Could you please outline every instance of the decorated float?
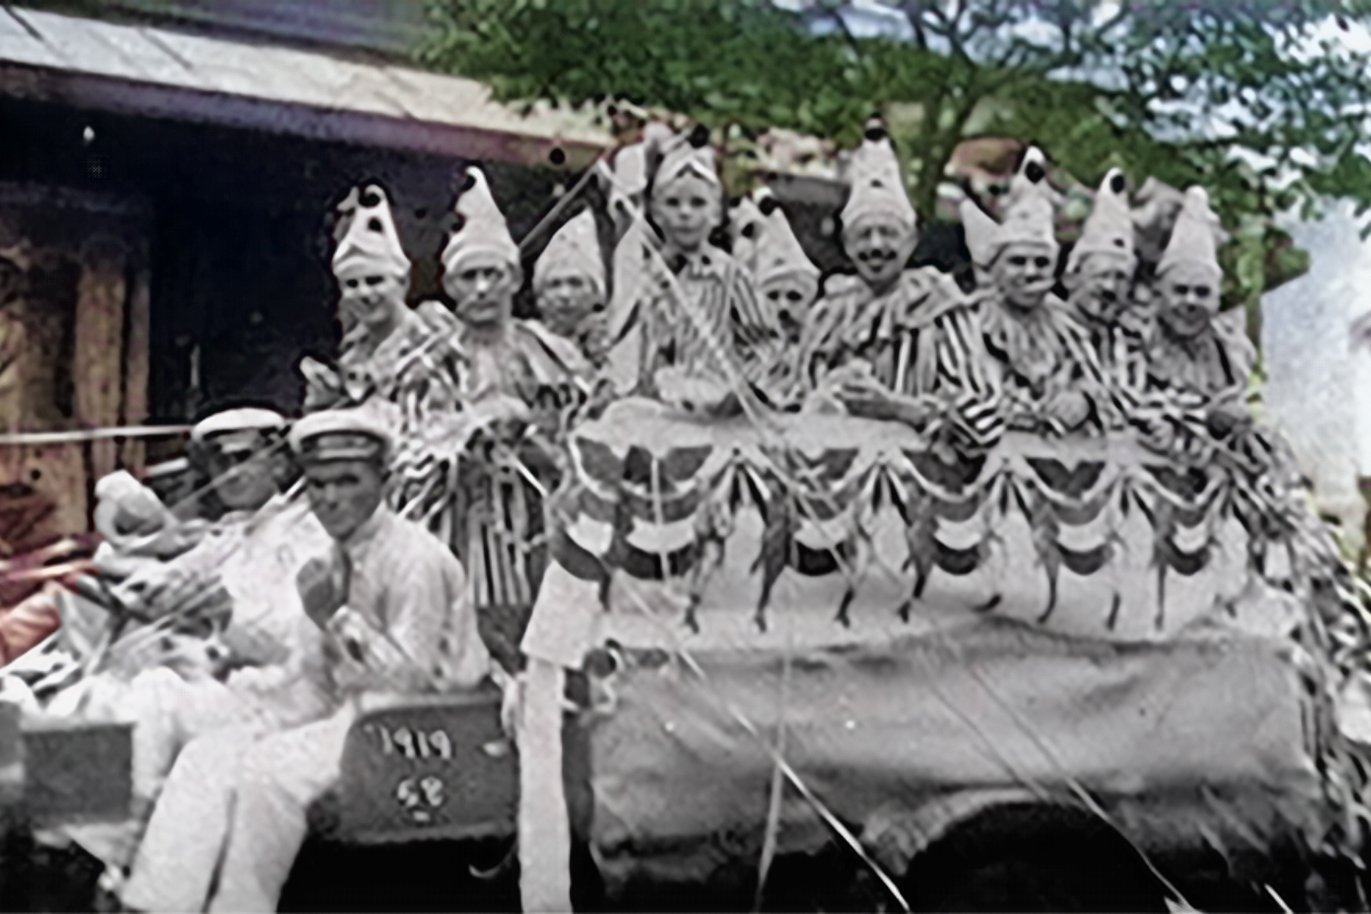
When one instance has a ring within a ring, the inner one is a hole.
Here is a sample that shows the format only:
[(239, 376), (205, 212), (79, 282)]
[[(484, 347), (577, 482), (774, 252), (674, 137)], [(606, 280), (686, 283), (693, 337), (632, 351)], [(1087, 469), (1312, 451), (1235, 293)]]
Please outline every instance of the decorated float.
[[(431, 527), (465, 562), (504, 691), (392, 698), (368, 707), (351, 728), (337, 790), (312, 811), (316, 837), (353, 844), (514, 839), (505, 861), (467, 860), (485, 880), (517, 877), (524, 910), (660, 905), (668, 889), (700, 904), (965, 910), (995, 877), (1016, 907), (1365, 906), (1356, 893), (1367, 822), (1364, 750), (1369, 624), (1357, 588), (1278, 439), (1247, 414), (1248, 346), (1217, 303), (1216, 221), (1201, 190), (1186, 194), (1160, 262), (1138, 267), (1122, 185), (1110, 174), (1058, 287), (1052, 207), (1039, 154), (1028, 154), (1000, 218), (963, 208), (977, 289), (930, 270), (904, 269), (918, 230), (883, 133), (873, 127), (852, 165), (841, 239), (858, 272), (823, 282), (765, 192), (737, 210), (732, 256), (706, 242), (722, 196), (706, 141), (662, 131), (600, 170), (616, 242), (605, 268), (586, 212), (568, 221), (538, 290), (563, 283), (553, 322), (514, 321), (510, 307), (521, 258), (478, 172), (458, 200), (461, 223), (442, 257), (454, 307), (403, 305), (408, 264), (378, 188), (350, 197), (334, 266), (344, 290), (345, 351), (336, 366), (309, 363), (310, 403), (368, 403), (389, 415), (402, 442), (392, 472), (392, 504)], [(348, 286), (355, 261), (395, 282)], [(495, 293), (474, 291), (483, 269), (499, 274)], [(1047, 900), (1024, 894), (1053, 882), (1072, 884)]]

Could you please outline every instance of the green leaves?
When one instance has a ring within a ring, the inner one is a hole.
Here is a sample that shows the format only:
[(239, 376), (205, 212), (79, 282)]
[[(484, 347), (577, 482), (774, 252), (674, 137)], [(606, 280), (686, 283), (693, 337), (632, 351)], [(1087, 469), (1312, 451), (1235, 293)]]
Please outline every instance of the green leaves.
[[(1314, 210), (1327, 197), (1351, 197), (1363, 211), (1371, 207), (1371, 161), (1358, 150), (1371, 109), (1371, 56), (1349, 49), (1338, 29), (1371, 24), (1368, 0), (1140, 0), (1108, 5), (1072, 0), (930, 0), (898, 4), (912, 26), (914, 42), (849, 36), (834, 3), (817, 4), (807, 15), (831, 31), (813, 35), (799, 17), (760, 0), (428, 0), (432, 29), (418, 57), (428, 66), (486, 81), (507, 101), (541, 98), (576, 104), (611, 97), (689, 117), (714, 128), (732, 124), (754, 135), (774, 126), (853, 145), (872, 111), (914, 116), (891, 128), (912, 178), (916, 204), (927, 217), (957, 142), (971, 135), (1005, 135), (1037, 142), (1062, 169), (1092, 187), (1112, 164), (1122, 166), (1136, 185), (1150, 175), (1175, 186), (1204, 183), (1230, 230), (1256, 219), (1261, 229), (1242, 229), (1230, 304), (1244, 303), (1294, 268), (1269, 220), (1294, 204)], [(1235, 149), (1265, 156), (1272, 166), (1256, 173), (1231, 166)], [(1272, 269), (1277, 250), (1283, 267)]]

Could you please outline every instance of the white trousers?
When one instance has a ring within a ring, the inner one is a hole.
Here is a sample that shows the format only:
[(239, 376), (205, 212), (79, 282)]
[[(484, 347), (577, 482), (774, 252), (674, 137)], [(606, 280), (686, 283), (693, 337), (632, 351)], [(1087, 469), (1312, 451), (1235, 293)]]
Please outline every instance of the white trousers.
[[(182, 751), (167, 780), (137, 854), (121, 900), (132, 908), (148, 911), (202, 911), (208, 903), (210, 911), (273, 912), (307, 832), (307, 808), (337, 782), (345, 738), (356, 713), (351, 705), (318, 722), (265, 734), (253, 726), (225, 727), (194, 739)], [(214, 889), (216, 866), (220, 873)]]
[(131, 770), (132, 805), (128, 818), (115, 822), (70, 826), (61, 831), (106, 865), (119, 869), (128, 865), (148, 814), (180, 750), (197, 736), (225, 726), (265, 727), (265, 719), (257, 703), (213, 678), (187, 680), (166, 667), (141, 673), (131, 681), (103, 680), (90, 683), (91, 702), (83, 718), (133, 722)]

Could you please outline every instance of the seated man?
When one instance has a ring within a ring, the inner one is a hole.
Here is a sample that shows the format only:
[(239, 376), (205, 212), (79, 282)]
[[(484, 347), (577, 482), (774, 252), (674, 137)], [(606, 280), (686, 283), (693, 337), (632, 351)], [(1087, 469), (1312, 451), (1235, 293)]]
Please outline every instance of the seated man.
[(1117, 390), (1136, 387), (1138, 382), (1127, 373), (1144, 341), (1148, 321), (1145, 307), (1138, 299), (1134, 283), (1138, 265), (1133, 217), (1124, 194), (1125, 180), (1121, 171), (1112, 168), (1106, 175), (1097, 192), (1093, 209), (1069, 255), (1063, 279), (1069, 293), (1067, 303), (1072, 313), (1088, 333), (1092, 348), (1110, 386)]
[(344, 332), (336, 371), (308, 358), (301, 365), (307, 380), (305, 411), (362, 403), (374, 395), (395, 403), (414, 390), (412, 369), (443, 365), (445, 369), (426, 372), (427, 379), (439, 385), (451, 371), (455, 355), (418, 311), (410, 308), (406, 300), (410, 285), (411, 264), (401, 245), (386, 194), (378, 185), (355, 188), (340, 207), (343, 230), (331, 265), (340, 288), (339, 316)]
[(1218, 313), (1222, 274), (1217, 257), (1217, 218), (1202, 187), (1190, 187), (1155, 275), (1156, 314), (1132, 374), (1141, 378), (1141, 390), (1134, 393), (1131, 420), (1143, 431), (1147, 445), (1178, 459), (1204, 461), (1216, 441), (1252, 425), (1252, 416), (1246, 401), (1248, 378), (1256, 354), (1246, 336), (1243, 312)]
[(856, 275), (833, 276), (809, 316), (802, 338), (802, 369), (811, 388), (833, 395), (853, 414), (900, 421), (929, 433), (945, 430), (942, 436), (959, 448), (981, 448), (997, 440), (1003, 427), (996, 409), (997, 395), (987, 368), (975, 313), (951, 278), (931, 268), (905, 268), (919, 238), (917, 216), (907, 196), (895, 154), (882, 125), (871, 124), (863, 144), (854, 152), (849, 175), (850, 192), (841, 214), (843, 248), (856, 266)]
[[(461, 563), (423, 527), (399, 517), (383, 505), (384, 477), (391, 440), (387, 428), (359, 410), (319, 412), (297, 422), (290, 441), (305, 471), (307, 492), (313, 512), (334, 542), (332, 557), (311, 563), (299, 576), (306, 644), (277, 690), (296, 699), (303, 712), (264, 733), (261, 727), (226, 727), (196, 738), (179, 756), (155, 810), (121, 899), (133, 909), (172, 911), (215, 910), (273, 912), (306, 832), (306, 809), (337, 781), (344, 743), (365, 692), (413, 692), (474, 687), (488, 673), (489, 657), (479, 637)], [(217, 863), (222, 859), (216, 894), (209, 898)]]
[(976, 295), (984, 346), (1004, 397), (1009, 427), (1030, 431), (1061, 434), (1087, 428), (1097, 431), (1113, 423), (1114, 408), (1105, 380), (1086, 331), (1053, 292), (1058, 251), (1050, 189), (1041, 152), (1030, 147), (1010, 189), (1010, 202), (1000, 225), (969, 201), (964, 201), (960, 211), (980, 286)]
[(559, 229), (546, 246), (535, 265), (533, 287), (542, 324), (552, 333), (573, 343), (588, 365), (602, 365), (605, 355), (605, 333), (606, 281), (604, 260), (601, 253), (594, 214), (589, 210), (583, 210)]
[[(46, 710), (94, 719), (133, 722), (133, 811), (128, 822), (75, 828), (67, 833), (117, 874), (128, 862), (131, 847), (177, 753), (193, 736), (230, 723), (268, 723), (300, 712), (289, 707), (293, 695), (277, 690), (283, 665), (299, 648), (299, 631), (304, 615), (293, 580), (309, 559), (327, 554), (329, 538), (308, 511), (277, 493), (274, 473), (285, 420), (269, 410), (237, 409), (212, 415), (192, 429), (192, 446), (212, 477), (214, 496), (226, 512), (195, 547), (168, 561), (156, 560), (156, 545), (175, 529), (161, 526), (146, 545), (154, 554), (140, 558), (132, 573), (111, 587), (119, 606), (143, 620), (129, 620), (94, 672), (55, 697)], [(160, 505), (150, 493), (131, 489), (122, 501), (144, 502), (142, 515), (154, 514)], [(140, 548), (121, 538), (126, 554), (104, 560), (115, 569)], [(101, 512), (101, 526), (115, 531), (117, 512)], [(115, 479), (113, 488), (137, 486), (132, 479)]]

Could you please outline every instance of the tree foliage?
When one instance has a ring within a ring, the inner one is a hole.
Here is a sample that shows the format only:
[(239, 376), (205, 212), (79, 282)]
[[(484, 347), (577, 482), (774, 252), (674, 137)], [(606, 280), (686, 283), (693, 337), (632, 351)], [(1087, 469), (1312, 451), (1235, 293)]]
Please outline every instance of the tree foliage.
[(1005, 135), (1037, 142), (1063, 170), (1092, 186), (1111, 165), (1121, 165), (1137, 182), (1150, 175), (1175, 186), (1204, 183), (1235, 239), (1227, 253), (1235, 300), (1245, 302), (1299, 265), (1269, 218), (1297, 204), (1311, 210), (1326, 197), (1351, 197), (1364, 210), (1371, 207), (1371, 160), (1362, 141), (1371, 101), (1371, 56), (1350, 50), (1342, 36), (1371, 23), (1371, 0), (909, 0), (885, 4), (908, 21), (911, 40), (854, 37), (837, 3), (811, 2), (804, 16), (831, 29), (822, 36), (767, 0), (429, 0), (433, 33), (420, 55), (425, 64), (487, 81), (504, 100), (548, 99), (573, 105), (612, 97), (751, 134), (777, 126), (852, 144), (870, 113), (886, 113), (905, 161), (916, 206), (929, 215), (946, 167), (960, 141), (971, 135)]

